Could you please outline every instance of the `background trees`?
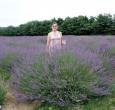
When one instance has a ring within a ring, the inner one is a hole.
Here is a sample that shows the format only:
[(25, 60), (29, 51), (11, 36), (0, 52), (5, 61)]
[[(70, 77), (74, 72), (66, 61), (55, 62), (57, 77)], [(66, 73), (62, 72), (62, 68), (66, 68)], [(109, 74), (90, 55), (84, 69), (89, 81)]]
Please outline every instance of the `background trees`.
[(95, 17), (89, 17), (89, 18), (86, 16), (71, 17), (73, 18), (68, 17), (64, 19), (60, 18), (56, 19), (55, 18), (50, 20), (38, 21), (33, 21), (23, 24), (20, 25), (16, 27), (12, 26), (4, 27), (0, 27), (0, 35), (7, 36), (28, 36), (41, 35), (45, 35), (50, 31), (50, 27), (52, 23), (53, 22), (57, 22), (59, 26), (59, 30), (63, 32), (63, 34), (70, 35), (93, 35), (91, 34), (98, 35), (100, 34), (105, 35), (107, 34), (111, 35), (115, 35), (115, 15), (105, 14), (103, 15), (101, 14)]

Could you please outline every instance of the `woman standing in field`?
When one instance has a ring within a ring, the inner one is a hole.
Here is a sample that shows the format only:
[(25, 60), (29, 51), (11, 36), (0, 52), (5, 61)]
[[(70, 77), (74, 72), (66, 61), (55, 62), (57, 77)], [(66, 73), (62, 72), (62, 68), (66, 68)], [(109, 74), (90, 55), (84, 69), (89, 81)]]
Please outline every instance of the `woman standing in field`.
[(55, 51), (60, 50), (63, 44), (65, 44), (65, 41), (63, 40), (62, 33), (58, 31), (58, 27), (57, 23), (53, 23), (51, 27), (52, 30), (49, 34), (48, 32), (47, 41), (47, 46), (50, 54), (51, 53)]

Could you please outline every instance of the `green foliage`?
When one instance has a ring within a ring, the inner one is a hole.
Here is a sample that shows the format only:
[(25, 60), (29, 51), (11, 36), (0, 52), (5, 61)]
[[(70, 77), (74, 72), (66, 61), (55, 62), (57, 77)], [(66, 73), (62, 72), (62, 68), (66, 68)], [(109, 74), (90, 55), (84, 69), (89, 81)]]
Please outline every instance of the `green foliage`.
[(113, 85), (113, 91), (112, 95), (108, 96), (100, 97), (98, 97), (94, 99), (92, 99), (84, 103), (85, 104), (80, 105), (81, 110), (114, 110), (115, 108), (115, 82)]
[(7, 73), (4, 69), (0, 68), (0, 77), (4, 80), (8, 80), (10, 77), (9, 73), (8, 75)]
[(114, 110), (115, 108), (115, 95), (113, 96), (106, 97), (94, 99), (89, 101), (83, 105), (81, 106), (82, 110)]
[(42, 103), (39, 107), (39, 105), (35, 107), (35, 109), (33, 110), (70, 110), (70, 109), (66, 107), (62, 107), (54, 105), (53, 105), (46, 103)]
[(0, 105), (2, 105), (4, 103), (6, 92), (3, 87), (0, 86)]
[(9, 53), (6, 55), (1, 59), (0, 60), (0, 68), (7, 72), (9, 72), (12, 67), (13, 62), (17, 60), (18, 60), (18, 58), (19, 56), (13, 53)]
[(111, 15), (107, 14), (109, 15), (103, 15), (101, 14), (97, 17), (96, 17), (95, 21), (92, 23), (93, 31), (94, 34), (113, 34), (111, 32), (111, 28), (113, 24), (113, 20)]
[(56, 56), (56, 57), (49, 60), (48, 59), (48, 58), (44, 56), (40, 57), (38, 61), (39, 63), (34, 64), (31, 70), (25, 69), (24, 70), (23, 74), (20, 81), (20, 90), (25, 93), (29, 95), (31, 95), (35, 97), (40, 97), (47, 102), (56, 104), (57, 105), (66, 106), (70, 106), (74, 105), (79, 102), (86, 100), (87, 100), (87, 98), (95, 94), (96, 93), (91, 93), (89, 86), (90, 86), (97, 81), (97, 78), (90, 70), (85, 64), (81, 64), (78, 59), (76, 59), (73, 55), (69, 54), (65, 53), (67, 54), (63, 54)]
[(4, 79), (1, 78), (1, 75), (0, 78), (0, 105), (2, 105), (4, 103), (6, 94), (7, 93), (6, 84), (4, 80)]
[(0, 30), (0, 35), (9, 36), (21, 36), (26, 35), (30, 36), (39, 35), (47, 35), (50, 30), (50, 29), (52, 22), (57, 22), (59, 25), (59, 30), (63, 32), (63, 34), (72, 35), (81, 35), (102, 34), (100, 35), (105, 34), (115, 35), (115, 17), (109, 14), (105, 14), (103, 15), (101, 14), (95, 17), (91, 17), (89, 18), (86, 16), (82, 16), (74, 17), (72, 18), (68, 17), (64, 19), (60, 18), (56, 19), (55, 18), (51, 20), (37, 21), (32, 21), (25, 24), (23, 24), (17, 27), (10, 26), (8, 27), (1, 27)]
[(4, 80), (8, 80), (10, 78), (10, 74), (14, 61), (18, 61), (20, 58), (18, 57), (20, 56), (12, 53), (10, 53), (6, 55), (1, 59), (0, 60), (0, 77)]

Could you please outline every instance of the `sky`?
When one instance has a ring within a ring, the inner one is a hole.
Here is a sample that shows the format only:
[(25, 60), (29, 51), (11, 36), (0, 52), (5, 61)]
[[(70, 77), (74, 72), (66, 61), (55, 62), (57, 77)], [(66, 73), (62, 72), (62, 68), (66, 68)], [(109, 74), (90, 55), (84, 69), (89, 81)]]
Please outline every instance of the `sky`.
[(115, 0), (0, 0), (0, 26), (8, 26), (10, 25), (17, 26), (24, 23), (35, 20), (41, 20), (39, 21), (45, 20), (49, 20), (53, 18), (57, 18), (62, 17), (60, 18), (72, 17), (81, 15), (92, 16), (96, 16), (99, 14), (109, 13), (113, 15), (114, 13), (115, 15)]

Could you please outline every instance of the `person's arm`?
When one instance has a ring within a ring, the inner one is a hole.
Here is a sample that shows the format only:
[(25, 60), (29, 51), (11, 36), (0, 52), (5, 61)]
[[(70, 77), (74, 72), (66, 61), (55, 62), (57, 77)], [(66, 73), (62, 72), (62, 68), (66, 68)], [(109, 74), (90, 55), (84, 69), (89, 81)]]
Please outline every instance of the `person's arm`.
[(51, 45), (50, 44), (50, 34), (48, 34), (47, 39), (47, 46)]

